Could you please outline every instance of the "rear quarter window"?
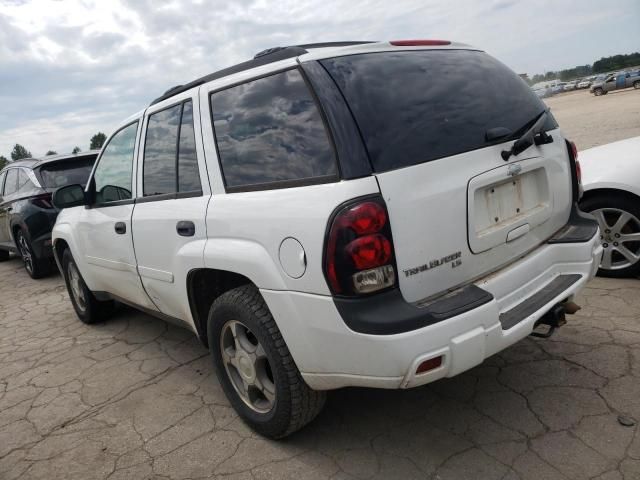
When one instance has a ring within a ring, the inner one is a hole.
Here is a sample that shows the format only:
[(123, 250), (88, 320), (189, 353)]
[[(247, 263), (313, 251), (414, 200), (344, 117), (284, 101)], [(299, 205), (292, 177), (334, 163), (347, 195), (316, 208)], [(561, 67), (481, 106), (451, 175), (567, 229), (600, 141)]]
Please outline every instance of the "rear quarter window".
[(276, 188), (304, 182), (315, 183), (334, 180), (338, 174), (334, 152), (317, 105), (299, 70), (293, 69), (261, 78), (213, 93), (211, 99), (215, 135), (222, 169), (227, 190)]
[[(489, 128), (504, 127), (517, 134), (529, 121), (545, 109), (545, 105), (522, 79), (507, 67), (483, 52), (464, 50), (434, 50), (423, 50), (369, 53), (334, 58), (321, 61), (342, 92), (362, 133), (374, 170), (381, 172), (443, 158), (490, 145), (484, 136)], [(557, 127), (555, 121), (549, 114), (548, 129)]]

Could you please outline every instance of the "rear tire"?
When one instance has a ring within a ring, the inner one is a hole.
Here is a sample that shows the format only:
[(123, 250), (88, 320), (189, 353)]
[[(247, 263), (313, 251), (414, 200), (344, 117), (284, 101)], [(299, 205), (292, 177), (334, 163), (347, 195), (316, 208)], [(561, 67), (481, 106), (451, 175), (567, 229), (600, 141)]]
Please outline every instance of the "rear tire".
[(245, 285), (228, 291), (217, 298), (210, 309), (207, 333), (210, 351), (215, 369), (227, 398), (241, 418), (255, 431), (269, 438), (283, 438), (300, 429), (313, 420), (323, 408), (327, 392), (311, 390), (302, 378), (275, 322), (259, 291), (252, 285)]
[(604, 94), (604, 90), (601, 88), (598, 88), (594, 89), (594, 95), (596, 96), (600, 96)]
[(62, 271), (71, 302), (77, 315), (82, 322), (88, 324), (96, 323), (105, 319), (112, 313), (114, 306), (114, 301), (99, 301), (87, 287), (80, 273), (69, 249), (65, 249), (62, 258)]
[[(594, 214), (599, 223), (604, 252), (598, 275), (606, 277), (620, 278), (640, 275), (640, 204), (638, 200), (621, 193), (609, 193), (586, 198), (581, 203), (580, 208), (585, 211)], [(638, 236), (631, 237), (634, 233)]]
[(633, 84), (634, 89), (640, 89), (640, 81), (635, 81)]
[(9, 251), (4, 250), (0, 250), (0, 262), (3, 262), (9, 260), (10, 256), (10, 255)]
[(49, 258), (40, 258), (36, 256), (30, 242), (21, 230), (17, 230), (15, 240), (26, 271), (32, 279), (39, 279), (50, 273), (51, 264)]

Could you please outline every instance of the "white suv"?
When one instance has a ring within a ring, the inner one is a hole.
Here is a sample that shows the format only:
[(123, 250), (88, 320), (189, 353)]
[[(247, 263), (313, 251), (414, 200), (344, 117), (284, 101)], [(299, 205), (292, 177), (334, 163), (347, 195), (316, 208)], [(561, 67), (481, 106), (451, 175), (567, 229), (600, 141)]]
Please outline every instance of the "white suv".
[(171, 89), (141, 112), (125, 120), (105, 144), (85, 190), (75, 185), (56, 191), (54, 201), (62, 210), (53, 232), (56, 257), (78, 316), (87, 324), (103, 318), (115, 300), (188, 327), (209, 347), (221, 384), (239, 415), (259, 433), (282, 438), (311, 421), (323, 407), (326, 390), (349, 386), (407, 388), (459, 374), (528, 335), (541, 323), (554, 327), (561, 323), (566, 303), (595, 274), (601, 253), (597, 222), (576, 208), (580, 187), (574, 152), (543, 103), (515, 73), (479, 49), (446, 41), (421, 41), (315, 44), (266, 50), (249, 61)]

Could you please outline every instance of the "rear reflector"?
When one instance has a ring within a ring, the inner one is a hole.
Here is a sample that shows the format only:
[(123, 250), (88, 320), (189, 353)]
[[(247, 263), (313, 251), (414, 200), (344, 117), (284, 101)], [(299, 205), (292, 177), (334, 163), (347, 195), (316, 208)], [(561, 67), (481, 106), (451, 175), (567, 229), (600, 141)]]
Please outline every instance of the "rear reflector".
[(445, 40), (395, 40), (388, 42), (392, 45), (397, 46), (437, 46), (450, 45), (452, 42)]
[(416, 374), (426, 373), (427, 372), (436, 369), (442, 365), (443, 358), (442, 356), (438, 356), (425, 361), (420, 364), (416, 370)]

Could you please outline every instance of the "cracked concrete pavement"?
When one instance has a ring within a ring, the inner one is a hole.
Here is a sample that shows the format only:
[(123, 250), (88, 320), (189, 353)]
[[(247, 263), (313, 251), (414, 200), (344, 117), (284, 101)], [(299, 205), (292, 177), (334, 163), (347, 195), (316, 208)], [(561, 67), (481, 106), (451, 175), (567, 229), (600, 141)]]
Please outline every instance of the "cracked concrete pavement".
[(204, 479), (457, 479), (516, 480), (571, 479), (623, 480), (640, 479), (640, 427), (619, 425), (618, 415), (640, 419), (640, 281), (594, 279), (578, 300), (583, 307), (551, 340), (527, 339), (460, 376), (408, 391), (349, 389), (330, 393), (326, 410), (311, 425), (283, 442), (268, 441), (251, 432), (232, 411), (213, 373), (208, 354), (193, 334), (125, 307), (106, 323), (87, 327), (76, 318), (59, 274), (35, 282), (26, 275), (18, 259), (0, 264), (0, 479)]

